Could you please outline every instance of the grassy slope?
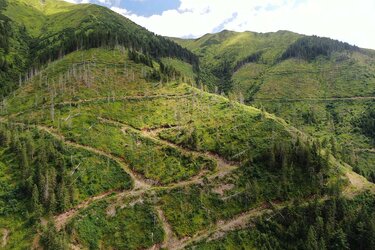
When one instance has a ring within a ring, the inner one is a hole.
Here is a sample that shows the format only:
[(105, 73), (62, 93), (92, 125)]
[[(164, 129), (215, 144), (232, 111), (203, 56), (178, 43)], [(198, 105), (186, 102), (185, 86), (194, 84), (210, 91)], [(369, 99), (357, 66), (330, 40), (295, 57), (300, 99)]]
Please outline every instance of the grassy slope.
[(261, 60), (267, 63), (273, 63), (278, 56), (281, 56), (282, 52), (293, 42), (298, 39), (301, 35), (286, 31), (280, 31), (273, 33), (269, 33), (261, 34), (263, 33), (243, 32), (223, 31), (216, 34), (208, 34), (200, 38), (194, 40), (172, 39), (201, 56), (202, 56), (202, 64), (215, 64), (224, 58), (233, 59), (237, 61), (241, 60), (254, 53), (260, 51), (264, 52)]
[(6, 10), (5, 14), (13, 20), (20, 25), (24, 25), (28, 31), (33, 37), (37, 37), (43, 33), (42, 27), (44, 26), (50, 15), (62, 12), (70, 11), (72, 9), (76, 8), (75, 5), (62, 1), (57, 1), (49, 0), (45, 1), (45, 4), (41, 4), (41, 1), (37, 0), (28, 1), (24, 0), (14, 0), (8, 2), (8, 6)]
[[(370, 176), (374, 171), (374, 153), (370, 152), (373, 147), (369, 139), (363, 136), (356, 127), (356, 122), (369, 104), (373, 105), (370, 99), (354, 99), (361, 96), (370, 97), (375, 95), (375, 58), (372, 50), (361, 50), (354, 52), (336, 52), (328, 58), (319, 57), (312, 61), (307, 61), (299, 59), (289, 59), (279, 62), (278, 59), (286, 48), (302, 35), (285, 32), (258, 34), (248, 32), (240, 33), (226, 31), (216, 34), (209, 34), (195, 40), (174, 39), (179, 43), (200, 55), (204, 67), (210, 68), (229, 58), (236, 62), (256, 52), (266, 51), (259, 60), (246, 64), (233, 74), (234, 85), (232, 91), (235, 97), (258, 107), (264, 107), (270, 112), (282, 117), (304, 131), (322, 140), (333, 136), (337, 138), (343, 159), (349, 163), (358, 166), (359, 171), (366, 176)], [(310, 113), (317, 117), (316, 123), (306, 122), (306, 116)], [(334, 98), (353, 98), (353, 101), (335, 101)]]

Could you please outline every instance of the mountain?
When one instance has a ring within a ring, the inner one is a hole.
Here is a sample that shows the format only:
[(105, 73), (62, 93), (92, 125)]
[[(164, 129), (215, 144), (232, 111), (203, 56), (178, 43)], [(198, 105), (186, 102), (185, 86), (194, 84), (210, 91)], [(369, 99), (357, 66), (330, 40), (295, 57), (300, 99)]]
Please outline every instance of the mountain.
[(264, 108), (268, 111), (282, 117), (301, 130), (317, 138), (324, 144), (331, 140), (337, 141), (336, 156), (351, 165), (355, 166), (355, 171), (375, 182), (375, 171), (374, 136), (372, 132), (375, 127), (371, 125), (374, 118), (375, 80), (375, 52), (330, 39), (313, 36), (306, 36), (286, 31), (280, 31), (272, 33), (235, 32), (224, 31), (216, 34), (208, 34), (195, 40), (172, 39), (200, 56), (202, 72), (200, 78), (202, 82), (208, 83), (212, 91), (229, 93), (233, 98), (251, 105)]
[[(352, 167), (336, 158), (336, 144), (333, 140), (325, 144), (263, 108), (258, 108), (238, 102), (234, 99), (204, 91), (216, 82), (202, 82), (202, 76), (217, 77), (207, 66), (207, 61), (168, 39), (155, 35), (108, 9), (94, 5), (73, 5), (55, 0), (33, 1), (9, 0), (1, 11), (2, 27), (12, 27), (12, 32), (2, 28), (1, 35), (7, 38), (8, 50), (2, 43), (2, 51), (8, 66), (2, 69), (2, 95), (0, 110), (0, 242), (2, 249), (206, 249), (265, 248), (269, 249), (338, 247), (360, 249), (374, 246), (374, 219), (375, 185), (352, 171)], [(288, 48), (287, 41), (297, 42), (300, 36), (285, 31), (285, 44), (266, 55), (283, 54)], [(234, 32), (224, 32), (223, 43)], [(361, 124), (366, 128), (370, 128), (364, 119)]]
[[(154, 58), (165, 57), (178, 58), (193, 65), (197, 65), (197, 59), (194, 54), (163, 37), (157, 36), (127, 19), (103, 7), (91, 4), (77, 5), (70, 4), (63, 1), (47, 0), (43, 1), (39, 0), (26, 1), (18, 0), (7, 3), (3, 0), (2, 6), (7, 6), (2, 16), (6, 19), (6, 23), (12, 30), (4, 35), (7, 37), (6, 48), (1, 56), (4, 74), (1, 86), (5, 94), (15, 88), (15, 84), (19, 79), (23, 80), (34, 74), (44, 64), (62, 57), (66, 54), (81, 49), (101, 47), (113, 47), (119, 45), (143, 53), (141, 60), (149, 60), (149, 56)], [(21, 74), (27, 70), (27, 74)]]

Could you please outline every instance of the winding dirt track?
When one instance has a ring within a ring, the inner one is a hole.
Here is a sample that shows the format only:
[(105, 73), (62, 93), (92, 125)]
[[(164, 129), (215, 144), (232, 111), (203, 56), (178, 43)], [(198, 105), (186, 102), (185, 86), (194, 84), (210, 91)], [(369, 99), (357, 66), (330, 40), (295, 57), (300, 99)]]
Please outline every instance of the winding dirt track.
[(163, 243), (161, 246), (162, 248), (169, 249), (173, 249), (173, 246), (177, 246), (180, 242), (180, 241), (175, 235), (171, 226), (168, 222), (164, 214), (164, 213), (160, 207), (156, 207), (156, 210), (158, 214), (160, 220), (161, 220), (164, 232), (165, 232), (165, 238)]
[(87, 200), (81, 203), (75, 207), (61, 214), (54, 217), (55, 225), (58, 231), (59, 230), (66, 224), (66, 222), (69, 220), (77, 214), (79, 210), (85, 208), (94, 201), (103, 199), (113, 193), (113, 192), (110, 191), (93, 197), (91, 197)]
[[(129, 129), (161, 144), (176, 148), (185, 153), (204, 156), (214, 160), (218, 163), (218, 170), (212, 173), (203, 171), (189, 180), (179, 182), (164, 186), (155, 186), (155, 183), (135, 173), (124, 163), (124, 159), (114, 156), (107, 152), (68, 140), (63, 136), (57, 133), (54, 129), (38, 125), (28, 125), (21, 123), (12, 123), (22, 126), (26, 126), (33, 127), (46, 132), (70, 146), (86, 150), (96, 154), (104, 156), (115, 161), (127, 172), (134, 182), (134, 189), (121, 192), (107, 192), (88, 199), (70, 210), (59, 215), (55, 216), (56, 228), (61, 229), (72, 218), (83, 209), (87, 207), (94, 202), (105, 198), (114, 193), (114, 198), (120, 200), (125, 197), (138, 197), (148, 192), (187, 186), (203, 182), (204, 177), (211, 179), (224, 176), (237, 168), (236, 163), (229, 162), (217, 155), (212, 153), (206, 153), (190, 150), (157, 137), (157, 132), (148, 130), (140, 130), (123, 123), (107, 119), (99, 118), (104, 122), (115, 124), (124, 132)], [(212, 227), (198, 233), (194, 236), (189, 238), (178, 239), (174, 234), (172, 228), (165, 217), (163, 212), (158, 206), (156, 209), (166, 234), (165, 239), (161, 247), (171, 249), (181, 249), (196, 242), (206, 239), (215, 239), (220, 237), (230, 231), (248, 226), (251, 219), (273, 211), (264, 204), (258, 207), (226, 221), (219, 221)], [(345, 190), (348, 196), (361, 190), (369, 189), (375, 192), (375, 185), (372, 185), (364, 178), (348, 170), (346, 174), (348, 178), (355, 190)], [(6, 119), (0, 117), (0, 122), (6, 122)], [(153, 249), (159, 249), (161, 246), (155, 245)], [(9, 233), (7, 230), (5, 239)], [(3, 237), (3, 245), (4, 243), (4, 235)]]
[(357, 152), (364, 152), (375, 153), (375, 148), (359, 148), (354, 150)]
[[(189, 245), (200, 241), (209, 238), (215, 239), (220, 237), (228, 232), (246, 227), (249, 225), (251, 218), (255, 218), (268, 213), (272, 213), (273, 210), (268, 207), (267, 205), (263, 204), (263, 205), (248, 211), (237, 216), (231, 219), (224, 221), (218, 221), (212, 228), (208, 229), (196, 234), (194, 237), (180, 240), (180, 241), (173, 245), (169, 245), (165, 248), (175, 250), (182, 249)], [(283, 207), (282, 205), (279, 209)]]
[[(177, 99), (188, 98), (196, 95), (194, 94), (196, 93), (187, 93), (185, 94), (176, 95), (174, 94), (152, 95), (139, 95), (112, 97), (98, 97), (86, 99), (81, 99), (76, 101), (72, 100), (59, 102), (54, 104), (55, 107), (74, 106), (81, 104), (96, 103), (110, 102), (123, 101), (139, 101), (143, 100), (166, 99)], [(37, 110), (37, 108), (28, 108), (21, 111), (14, 113), (10, 113), (6, 114), (6, 116), (11, 117), (15, 117), (28, 112)]]
[(36, 125), (37, 128), (48, 133), (57, 139), (62, 141), (66, 144), (73, 147), (78, 148), (84, 149), (95, 154), (101, 155), (113, 160), (119, 164), (124, 170), (130, 176), (134, 182), (134, 189), (145, 189), (149, 188), (152, 184), (153, 182), (144, 178), (140, 175), (135, 173), (130, 169), (128, 165), (124, 163), (124, 160), (111, 154), (101, 150), (85, 145), (79, 144), (75, 142), (68, 140), (63, 136), (59, 134), (51, 128), (46, 127), (38, 125)]
[(361, 100), (375, 100), (375, 96), (357, 96), (355, 97), (342, 97), (322, 98), (298, 98), (292, 99), (294, 98), (289, 99), (273, 98), (255, 98), (254, 101), (258, 101), (263, 102), (261, 101), (268, 102), (302, 102), (300, 101), (306, 102), (313, 101), (311, 102), (316, 102), (335, 101), (342, 101)]
[[(216, 161), (218, 165), (218, 170), (212, 173), (204, 170), (197, 175), (188, 180), (170, 184), (165, 186), (151, 186), (154, 184), (149, 184), (150, 181), (142, 179), (135, 179), (134, 174), (129, 176), (134, 180), (135, 185), (133, 190), (121, 192), (114, 195), (117, 197), (135, 197), (140, 196), (147, 192), (155, 190), (170, 189), (203, 183), (203, 178), (213, 179), (219, 177), (223, 177), (235, 170), (237, 167), (234, 163), (230, 163), (216, 154), (210, 153), (203, 153), (194, 151), (178, 146), (174, 144), (154, 137), (152, 133), (147, 132), (144, 130), (138, 130), (128, 125), (111, 120), (102, 118), (100, 120), (119, 126), (123, 129), (130, 129), (135, 132), (140, 133), (144, 136), (157, 142), (166, 145), (176, 148), (185, 153), (204, 156)], [(68, 211), (56, 216), (55, 219), (57, 228), (60, 229), (73, 217), (81, 210), (89, 206), (93, 202), (105, 198), (114, 192), (108, 192), (91, 198)], [(37, 127), (64, 141), (68, 145), (80, 148), (82, 148), (95, 153), (100, 154), (117, 161), (119, 164), (123, 164), (122, 159), (97, 149), (75, 143), (76, 142), (67, 141), (64, 137), (57, 134), (49, 128), (39, 126)], [(132, 172), (128, 169), (127, 173)]]
[(140, 133), (142, 136), (147, 138), (157, 143), (171, 147), (176, 149), (186, 154), (190, 154), (196, 156), (202, 156), (210, 159), (217, 162), (218, 171), (215, 176), (210, 177), (213, 178), (219, 176), (224, 176), (229, 173), (238, 168), (238, 163), (228, 161), (222, 157), (214, 153), (210, 152), (201, 152), (189, 149), (186, 148), (166, 140), (162, 139), (157, 136), (157, 133), (164, 129), (151, 129), (153, 130), (145, 129), (138, 129), (131, 126), (127, 124), (106, 118), (98, 117), (101, 121), (112, 124), (116, 126), (121, 127), (122, 132), (125, 133), (128, 129), (136, 133)]
[[(72, 218), (80, 211), (96, 201), (106, 198), (111, 194), (115, 193), (114, 197), (118, 199), (125, 197), (137, 197), (142, 195), (147, 192), (158, 190), (165, 190), (197, 184), (203, 183), (203, 178), (213, 179), (219, 177), (223, 177), (238, 168), (232, 163), (227, 162), (226, 160), (215, 154), (211, 153), (204, 153), (190, 150), (163, 140), (157, 139), (147, 132), (143, 132), (127, 125), (106, 119), (100, 118), (104, 121), (114, 123), (121, 126), (121, 128), (131, 129), (136, 132), (140, 133), (144, 136), (157, 142), (166, 145), (176, 148), (186, 153), (204, 156), (214, 160), (218, 163), (218, 169), (211, 173), (205, 170), (202, 171), (197, 175), (188, 180), (178, 182), (163, 186), (156, 186), (154, 181), (146, 179), (132, 171), (124, 162), (124, 160), (109, 153), (89, 146), (80, 144), (66, 139), (64, 136), (59, 134), (52, 128), (39, 125), (29, 125), (17, 122), (13, 122), (12, 124), (21, 126), (37, 128), (39, 130), (46, 132), (58, 140), (59, 140), (72, 147), (83, 149), (96, 154), (104, 156), (115, 161), (127, 172), (134, 182), (134, 187), (132, 190), (128, 190), (121, 192), (115, 192), (111, 191), (92, 197), (73, 208), (59, 215), (55, 216), (56, 228), (61, 229)], [(0, 118), (0, 122), (6, 122), (6, 119)]]
[(99, 97), (87, 99), (83, 99), (76, 101), (66, 101), (54, 104), (57, 107), (71, 105), (75, 105), (82, 104), (100, 102), (108, 102), (132, 100), (143, 100), (164, 99), (176, 99), (192, 97), (194, 95), (192, 94), (175, 95), (173, 94), (166, 94), (162, 95), (139, 95), (131, 96), (111, 97)]

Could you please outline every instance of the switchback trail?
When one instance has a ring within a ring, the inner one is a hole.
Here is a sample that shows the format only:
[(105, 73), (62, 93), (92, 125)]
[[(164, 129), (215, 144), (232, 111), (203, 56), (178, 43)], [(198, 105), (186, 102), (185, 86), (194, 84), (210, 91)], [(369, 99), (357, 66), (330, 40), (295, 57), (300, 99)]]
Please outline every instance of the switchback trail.
[(228, 161), (220, 156), (214, 153), (210, 152), (202, 152), (189, 149), (186, 148), (163, 139), (157, 136), (157, 133), (161, 131), (161, 129), (147, 130), (149, 129), (138, 129), (130, 125), (117, 121), (106, 118), (98, 117), (101, 121), (112, 124), (121, 128), (124, 133), (126, 133), (126, 130), (130, 130), (136, 133), (138, 133), (147, 138), (159, 144), (165, 145), (176, 149), (185, 154), (190, 154), (195, 156), (199, 156), (211, 159), (217, 163), (218, 170), (214, 174), (209, 177), (211, 178), (222, 177), (233, 171), (238, 168), (238, 163)]
[[(98, 118), (102, 121), (116, 125), (125, 132), (130, 129), (142, 135), (159, 143), (176, 148), (186, 153), (209, 157), (218, 163), (218, 171), (211, 173), (203, 171), (199, 174), (188, 180), (170, 184), (165, 186), (154, 186), (142, 178), (133, 173), (121, 159), (101, 150), (73, 142), (68, 140), (51, 128), (38, 125), (28, 125), (21, 123), (12, 123), (19, 125), (33, 127), (47, 132), (56, 138), (73, 147), (85, 149), (96, 154), (102, 155), (118, 162), (129, 174), (134, 182), (134, 189), (115, 193), (113, 197), (117, 202), (126, 197), (138, 197), (146, 193), (161, 190), (166, 190), (202, 183), (204, 177), (211, 178), (226, 175), (238, 167), (233, 163), (229, 162), (217, 155), (212, 153), (207, 153), (190, 150), (157, 137), (155, 131), (137, 129), (123, 123), (103, 118)], [(179, 239), (174, 235), (172, 228), (165, 217), (163, 211), (158, 207), (155, 208), (162, 222), (166, 236), (162, 246), (168, 249), (181, 249), (196, 242), (206, 239), (212, 239), (220, 238), (228, 232), (248, 226), (251, 219), (273, 211), (265, 203), (263, 205), (241, 214), (231, 219), (224, 221), (219, 221), (211, 227), (198, 233), (194, 237)], [(107, 192), (90, 198), (68, 211), (54, 217), (57, 229), (61, 229), (66, 223), (83, 209), (87, 207), (94, 202), (100, 200), (107, 198), (114, 192), (109, 191)], [(368, 183), (363, 177), (358, 175), (347, 169), (346, 174), (352, 186), (355, 190), (350, 189), (347, 193), (357, 192), (369, 189), (375, 192), (375, 186)], [(0, 117), (0, 121), (6, 121), (6, 119)], [(281, 204), (280, 208), (284, 207)], [(7, 231), (6, 235), (10, 234)]]
[[(213, 153), (203, 153), (189, 150), (166, 141), (152, 137), (148, 132), (143, 132), (124, 124), (121, 124), (122, 129), (125, 125), (127, 129), (131, 128), (132, 130), (160, 143), (179, 149), (186, 153), (208, 157), (216, 161), (218, 164), (219, 170), (211, 174), (205, 170), (188, 180), (178, 182), (163, 186), (153, 186), (154, 182), (150, 184), (151, 180), (146, 180), (131, 171), (127, 165), (122, 161), (124, 160), (101, 150), (84, 145), (68, 140), (62, 135), (59, 134), (52, 128), (39, 125), (29, 125), (22, 123), (11, 122), (13, 124), (28, 127), (33, 127), (39, 130), (46, 132), (55, 138), (70, 146), (77, 148), (84, 149), (95, 154), (104, 156), (117, 162), (130, 176), (134, 182), (134, 186), (133, 190), (120, 192), (115, 194), (117, 198), (132, 196), (136, 197), (150, 191), (172, 189), (202, 183), (204, 178), (213, 179), (217, 177), (222, 177), (229, 173), (238, 167), (232, 163), (227, 162), (226, 160)], [(81, 210), (87, 207), (94, 202), (98, 200), (104, 199), (114, 192), (109, 190), (108, 192), (92, 197), (73, 208), (59, 215), (55, 216), (56, 227), (59, 229), (63, 227), (69, 219), (73, 217)], [(106, 120), (108, 122), (119, 124), (118, 122)], [(0, 118), (3, 123), (7, 120), (1, 118)]]
[(66, 144), (73, 147), (84, 149), (88, 151), (96, 154), (101, 155), (113, 160), (119, 164), (124, 170), (130, 176), (134, 182), (134, 189), (143, 189), (148, 188), (153, 184), (152, 180), (148, 180), (137, 174), (132, 171), (127, 164), (124, 163), (124, 160), (111, 154), (99, 149), (91, 147), (86, 145), (82, 145), (72, 141), (68, 140), (63, 136), (54, 131), (50, 128), (38, 125), (36, 125), (37, 128), (48, 133), (57, 139), (62, 141)]

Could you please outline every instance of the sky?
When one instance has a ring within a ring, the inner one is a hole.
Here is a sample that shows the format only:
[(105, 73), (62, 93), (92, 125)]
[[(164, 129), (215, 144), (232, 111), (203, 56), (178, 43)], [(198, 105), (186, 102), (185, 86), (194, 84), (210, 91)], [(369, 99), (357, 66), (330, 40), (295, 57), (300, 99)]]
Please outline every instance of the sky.
[(265, 32), (275, 32), (279, 30), (287, 30), (303, 34), (329, 37), (365, 48), (375, 49), (375, 0), (64, 0), (69, 2), (80, 3), (94, 3), (108, 7), (155, 33), (166, 36), (188, 38), (196, 38), (208, 33), (214, 33), (223, 30)]

